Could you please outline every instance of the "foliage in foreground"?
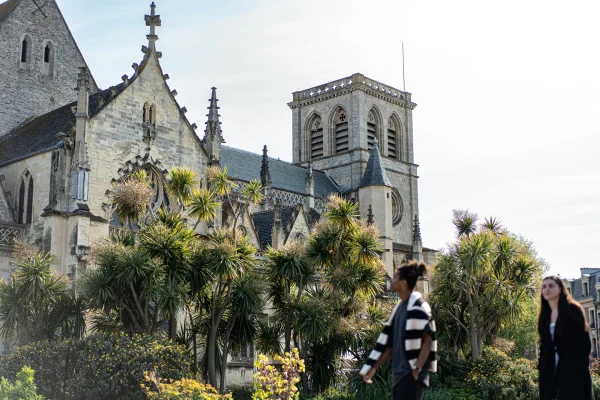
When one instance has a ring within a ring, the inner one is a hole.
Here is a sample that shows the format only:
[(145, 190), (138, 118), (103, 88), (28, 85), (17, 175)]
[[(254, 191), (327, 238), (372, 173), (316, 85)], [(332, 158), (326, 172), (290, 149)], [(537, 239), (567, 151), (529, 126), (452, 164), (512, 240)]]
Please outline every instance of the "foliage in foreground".
[(269, 361), (267, 357), (261, 354), (255, 362), (255, 366), (258, 370), (254, 376), (254, 381), (255, 391), (252, 397), (253, 400), (281, 399), (290, 400), (297, 400), (299, 396), (297, 385), (300, 380), (300, 375), (305, 369), (303, 360), (300, 358), (298, 349), (294, 348), (291, 352), (286, 352), (283, 357), (279, 356), (274, 356), (274, 361), (281, 363), (280, 369), (273, 365), (269, 365)]
[(109, 399), (120, 400), (129, 400), (146, 399), (140, 384), (144, 382), (144, 371), (154, 371), (162, 379), (171, 379), (176, 380), (190, 376), (189, 367), (189, 358), (185, 349), (170, 342), (150, 336), (96, 335), (80, 340), (73, 340), (57, 342), (40, 342), (20, 348), (0, 362), (0, 375), (13, 379), (24, 365), (30, 366), (35, 370), (40, 394), (52, 399), (81, 400)]
[(25, 366), (17, 374), (16, 380), (14, 384), (3, 377), (0, 378), (0, 400), (21, 400), (25, 399), (30, 400), (44, 400), (43, 396), (37, 394), (34, 379), (34, 370)]
[(217, 400), (232, 399), (231, 394), (221, 395), (212, 386), (205, 384), (201, 384), (197, 380), (185, 378), (171, 382), (159, 379), (155, 372), (150, 374), (145, 374), (145, 378), (149, 385), (142, 385), (144, 391), (147, 395), (147, 400)]

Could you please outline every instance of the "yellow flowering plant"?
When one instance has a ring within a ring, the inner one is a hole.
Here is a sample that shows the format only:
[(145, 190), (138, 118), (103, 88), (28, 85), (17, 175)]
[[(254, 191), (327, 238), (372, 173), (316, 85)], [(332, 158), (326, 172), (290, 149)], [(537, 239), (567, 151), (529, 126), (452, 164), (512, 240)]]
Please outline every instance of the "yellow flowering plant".
[(300, 373), (305, 371), (304, 361), (300, 358), (298, 349), (294, 348), (291, 352), (286, 352), (283, 357), (278, 355), (273, 356), (273, 361), (282, 364), (279, 366), (269, 364), (269, 360), (266, 356), (261, 354), (255, 362), (255, 366), (257, 370), (254, 376), (254, 383), (255, 391), (252, 396), (252, 400), (299, 400), (299, 394), (297, 385), (300, 380)]

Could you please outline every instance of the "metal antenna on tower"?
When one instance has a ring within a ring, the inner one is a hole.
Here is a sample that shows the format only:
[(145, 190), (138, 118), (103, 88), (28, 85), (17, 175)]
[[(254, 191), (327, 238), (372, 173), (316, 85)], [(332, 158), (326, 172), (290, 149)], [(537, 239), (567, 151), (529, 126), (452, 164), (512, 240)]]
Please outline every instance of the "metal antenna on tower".
[(405, 66), (404, 49), (404, 45), (402, 42), (402, 63), (403, 81), (403, 91), (406, 92), (405, 81)]

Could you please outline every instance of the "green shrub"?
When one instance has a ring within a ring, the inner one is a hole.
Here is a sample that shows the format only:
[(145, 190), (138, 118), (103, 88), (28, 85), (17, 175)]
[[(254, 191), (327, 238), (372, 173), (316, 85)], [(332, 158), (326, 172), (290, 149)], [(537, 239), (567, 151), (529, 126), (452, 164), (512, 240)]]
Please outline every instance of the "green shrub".
[(357, 397), (346, 392), (343, 392), (333, 388), (329, 388), (324, 392), (311, 399), (314, 400), (353, 400)]
[(79, 340), (56, 342), (39, 342), (19, 349), (9, 356), (0, 361), (0, 376), (15, 377), (18, 371), (27, 364), (35, 370), (40, 394), (52, 399), (79, 400), (111, 399), (118, 400), (129, 400), (146, 399), (140, 385), (144, 380), (144, 373), (155, 371), (160, 378), (176, 380), (190, 376), (188, 356), (185, 349), (168, 341), (149, 336), (103, 335), (98, 335)]
[(36, 393), (36, 387), (34, 381), (34, 370), (25, 366), (17, 374), (16, 382), (13, 384), (4, 377), (0, 377), (0, 399), (5, 400), (43, 400), (44, 397)]
[(467, 387), (479, 393), (480, 398), (484, 400), (534, 400), (538, 399), (538, 386), (537, 382), (538, 376), (535, 362), (521, 358), (511, 359), (504, 352), (492, 347), (485, 347), (481, 358), (470, 362), (468, 366), (468, 373), (466, 381)]

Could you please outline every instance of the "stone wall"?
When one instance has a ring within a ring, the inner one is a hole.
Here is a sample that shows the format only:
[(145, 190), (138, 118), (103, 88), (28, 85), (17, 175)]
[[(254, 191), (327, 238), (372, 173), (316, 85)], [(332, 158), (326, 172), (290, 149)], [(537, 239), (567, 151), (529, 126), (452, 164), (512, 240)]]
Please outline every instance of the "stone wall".
[[(0, 25), (0, 136), (21, 124), (30, 117), (44, 114), (63, 105), (76, 100), (76, 92), (72, 89), (76, 86), (78, 69), (86, 64), (54, 0), (50, 0), (37, 3), (44, 4), (42, 11), (35, 11), (38, 9), (33, 0), (23, 0)], [(26, 34), (31, 40), (29, 62), (21, 63), (21, 44)], [(44, 62), (44, 50), (48, 42), (53, 48), (48, 64)], [(92, 82), (94, 91), (98, 88)], [(53, 68), (48, 67), (53, 61)]]

